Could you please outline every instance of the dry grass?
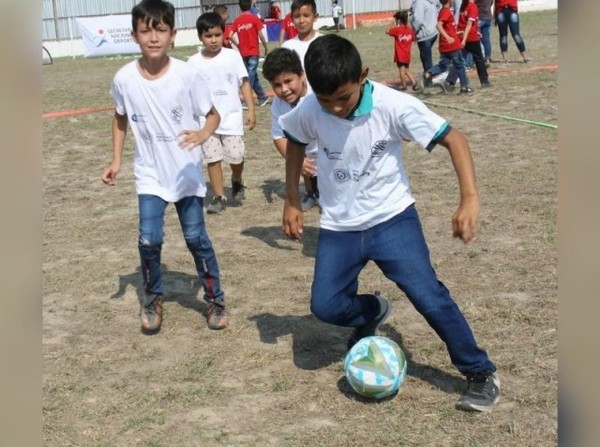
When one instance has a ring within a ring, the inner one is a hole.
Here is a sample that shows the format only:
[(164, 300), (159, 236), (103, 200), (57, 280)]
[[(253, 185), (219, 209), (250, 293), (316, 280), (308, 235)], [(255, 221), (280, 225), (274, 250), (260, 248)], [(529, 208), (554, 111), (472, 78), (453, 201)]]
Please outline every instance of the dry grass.
[[(492, 65), (491, 80), (495, 87), (468, 98), (432, 94), (421, 97), (467, 135), (474, 155), (482, 201), (479, 241), (466, 247), (450, 237), (450, 217), (457, 203), (457, 184), (446, 152), (440, 148), (429, 154), (410, 143), (404, 154), (436, 269), (469, 319), (479, 342), (496, 361), (503, 384), (502, 404), (492, 414), (470, 414), (454, 410), (454, 403), (465, 386), (444, 346), (400, 292), (371, 265), (361, 275), (361, 291), (380, 290), (393, 298), (394, 312), (382, 332), (401, 344), (409, 358), (409, 376), (396, 397), (376, 403), (355, 397), (343, 379), (342, 363), (349, 330), (323, 324), (310, 315), (308, 304), (318, 222), (318, 213), (309, 211), (304, 243), (287, 241), (280, 230), (284, 165), (271, 143), (269, 108), (259, 108), (257, 129), (247, 133), (246, 203), (219, 216), (207, 216), (207, 226), (217, 251), (232, 318), (231, 328), (221, 332), (207, 330), (196, 276), (172, 207), (167, 217), (163, 259), (167, 292), (163, 330), (150, 338), (139, 333), (137, 295), (141, 284), (137, 251), (137, 206), (131, 169), (132, 155), (128, 150), (118, 187), (108, 189), (99, 181), (101, 171), (110, 161), (110, 111), (44, 121), (43, 373), (43, 444), (50, 446), (336, 446), (400, 445), (411, 446), (548, 446), (557, 444), (557, 130), (448, 108), (442, 105), (557, 124), (557, 70), (530, 70), (557, 63), (557, 11), (521, 14), (522, 29), (532, 64)], [(108, 91), (113, 73), (129, 59), (63, 59), (44, 67), (44, 111), (112, 106)], [(374, 80), (395, 79), (391, 42), (380, 27), (343, 32), (358, 45)], [(174, 56), (188, 57), (193, 48), (176, 49)], [(509, 54), (516, 61), (519, 55), (510, 41)], [(419, 69), (416, 49), (412, 69)]]

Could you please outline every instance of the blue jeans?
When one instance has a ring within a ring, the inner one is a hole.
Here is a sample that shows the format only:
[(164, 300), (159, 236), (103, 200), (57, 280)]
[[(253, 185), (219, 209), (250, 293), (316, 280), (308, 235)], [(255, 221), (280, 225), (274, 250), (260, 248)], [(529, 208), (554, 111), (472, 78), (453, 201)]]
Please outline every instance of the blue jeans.
[(413, 205), (394, 217), (365, 231), (342, 232), (320, 229), (318, 241), (311, 301), (311, 310), (317, 318), (331, 324), (354, 327), (360, 326), (372, 320), (379, 312), (378, 300), (372, 294), (357, 294), (359, 274), (369, 261), (375, 262), (385, 276), (399, 287), (447, 346), (451, 360), (460, 372), (466, 375), (489, 373), (497, 370), (486, 352), (478, 347), (468, 323), (447, 289), (437, 278), (431, 263), (428, 249), (416, 209)]
[(492, 55), (491, 32), (491, 27), (492, 21), (488, 19), (479, 19), (478, 25), (481, 36), (481, 41), (483, 46), (483, 50), (484, 58), (490, 60)]
[(452, 65), (460, 81), (461, 87), (466, 87), (470, 84), (465, 70), (464, 60), (462, 54), (462, 49), (447, 53), (440, 53), (440, 60), (437, 65), (432, 66), (427, 72), (433, 76), (443, 73), (448, 70), (451, 65)]
[[(221, 290), (219, 270), (215, 253), (205, 227), (203, 203), (203, 197), (189, 196), (174, 203), (176, 208), (186, 244), (192, 255), (195, 263), (200, 283), (204, 290), (204, 300), (223, 304), (226, 294)], [(141, 263), (141, 268), (146, 296), (142, 305), (147, 305), (154, 295), (164, 293), (164, 287), (161, 275), (161, 252), (164, 234), (164, 216), (168, 202), (157, 196), (140, 194), (138, 198), (139, 210), (139, 236), (138, 245)]]
[[(471, 55), (476, 68), (479, 80), (482, 85), (488, 83), (489, 77), (482, 52), (480, 42), (466, 42), (466, 44), (462, 51), (466, 61), (466, 55)], [(453, 66), (452, 66), (446, 79), (445, 82), (451, 85), (455, 85), (458, 75)]]
[(521, 53), (525, 52), (525, 44), (520, 34), (519, 25), (519, 16), (517, 12), (507, 7), (506, 7), (497, 13), (496, 18), (498, 26), (500, 42), (500, 49), (502, 53), (506, 53), (508, 49), (508, 28), (518, 49)]
[[(432, 49), (434, 44), (437, 39), (437, 36), (434, 37), (427, 40), (417, 42), (420, 58), (424, 71), (426, 71), (433, 66), (433, 62)], [(431, 82), (429, 79), (425, 85), (430, 86)]]
[(256, 94), (259, 102), (260, 103), (264, 102), (267, 98), (267, 97), (259, 81), (258, 77), (257, 72), (259, 61), (259, 56), (250, 56), (248, 57), (243, 57), (244, 63), (248, 72), (249, 82), (252, 88)]

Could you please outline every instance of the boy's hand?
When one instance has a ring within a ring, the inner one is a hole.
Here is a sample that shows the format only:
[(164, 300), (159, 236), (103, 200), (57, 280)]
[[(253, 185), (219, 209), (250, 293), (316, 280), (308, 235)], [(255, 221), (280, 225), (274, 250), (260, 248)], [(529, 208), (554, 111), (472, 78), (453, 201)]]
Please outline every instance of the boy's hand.
[(293, 240), (300, 240), (303, 232), (303, 213), (298, 202), (291, 205), (286, 198), (284, 206), (282, 229), (285, 234)]
[(245, 123), (248, 128), (248, 130), (252, 130), (256, 125), (256, 114), (253, 112), (249, 112), (249, 110), (246, 114), (246, 118)]
[(183, 138), (181, 138), (179, 144), (180, 147), (185, 150), (191, 150), (197, 146), (202, 144), (207, 140), (210, 135), (205, 129), (194, 130), (184, 130), (178, 135)]
[(312, 177), (318, 174), (316, 169), (315, 162), (312, 160), (305, 157), (303, 162), (302, 171), (302, 175)]
[(120, 170), (120, 163), (113, 162), (112, 164), (105, 169), (103, 173), (101, 178), (104, 183), (109, 186), (114, 186), (116, 183), (116, 178)]
[(454, 214), (452, 218), (453, 232), (453, 236), (461, 239), (465, 244), (475, 240), (477, 235), (477, 221), (479, 213), (479, 201), (477, 197), (474, 197), (466, 199), (462, 199), (458, 209)]

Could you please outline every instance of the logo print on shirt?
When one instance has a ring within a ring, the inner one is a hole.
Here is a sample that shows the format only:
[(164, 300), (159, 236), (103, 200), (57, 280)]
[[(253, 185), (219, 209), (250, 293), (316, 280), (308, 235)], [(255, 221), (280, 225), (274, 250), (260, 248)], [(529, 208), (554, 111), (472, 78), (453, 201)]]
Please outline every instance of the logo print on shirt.
[(375, 143), (371, 149), (372, 158), (373, 157), (381, 157), (383, 154), (385, 150), (388, 143), (386, 140), (380, 140)]
[(235, 82), (235, 78), (233, 74), (234, 73), (228, 73), (227, 72), (226, 79), (229, 84), (233, 84)]
[(342, 153), (340, 152), (333, 152), (329, 149), (325, 147), (324, 146), (324, 151), (328, 159), (335, 160), (341, 160), (342, 158)]
[(339, 183), (345, 183), (351, 180), (351, 175), (349, 171), (345, 169), (335, 169), (333, 172), (333, 176), (335, 180)]
[(136, 123), (138, 123), (145, 122), (144, 117), (143, 115), (138, 115), (140, 114), (133, 113), (131, 116), (131, 120)]
[(171, 113), (173, 121), (178, 124), (181, 123), (182, 118), (183, 114), (183, 110), (182, 106), (177, 106), (171, 110)]

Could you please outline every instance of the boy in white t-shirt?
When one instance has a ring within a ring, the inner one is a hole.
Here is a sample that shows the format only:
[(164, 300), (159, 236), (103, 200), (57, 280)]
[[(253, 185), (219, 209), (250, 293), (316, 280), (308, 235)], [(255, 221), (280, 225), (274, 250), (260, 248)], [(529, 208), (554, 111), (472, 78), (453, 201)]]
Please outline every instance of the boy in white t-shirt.
[[(203, 204), (206, 188), (202, 172), (202, 159), (200, 147), (219, 125), (220, 117), (213, 104), (210, 91), (204, 79), (184, 61), (168, 57), (167, 52), (175, 38), (174, 8), (171, 3), (159, 0), (144, 0), (132, 9), (132, 37), (139, 44), (142, 54), (141, 58), (122, 67), (114, 76), (111, 91), (116, 107), (112, 123), (113, 161), (102, 173), (102, 181), (109, 186), (114, 186), (122, 163), (122, 155), (128, 124), (131, 128), (135, 139), (135, 158), (134, 163), (135, 183), (139, 207), (139, 235), (138, 244), (145, 295), (139, 299), (142, 332), (150, 335), (159, 331), (162, 323), (164, 286), (161, 276), (161, 254), (164, 232), (164, 216), (167, 205), (174, 202), (188, 249), (192, 254), (207, 303), (207, 322), (210, 329), (224, 329), (228, 324), (228, 316), (225, 310), (225, 295), (220, 285), (220, 275), (216, 256), (205, 226)], [(200, 125), (197, 117), (204, 117), (204, 126)]]
[(202, 74), (208, 84), (221, 117), (220, 125), (202, 146), (202, 151), (213, 193), (211, 201), (207, 208), (208, 214), (217, 214), (226, 209), (227, 201), (225, 196), (222, 166), (222, 161), (229, 163), (232, 172), (231, 181), (231, 195), (233, 200), (239, 203), (244, 199), (243, 171), (245, 147), (243, 138), (244, 130), (244, 121), (242, 105), (239, 95), (240, 88), (248, 109), (245, 123), (251, 131), (256, 125), (255, 107), (247, 70), (239, 51), (223, 47), (225, 25), (220, 15), (211, 11), (201, 15), (197, 20), (196, 25), (198, 36), (203, 45), (203, 49), (188, 59), (188, 63)]
[(468, 389), (456, 404), (461, 410), (490, 411), (499, 399), (500, 383), (495, 374), (496, 368), (486, 352), (478, 347), (468, 323), (447, 289), (438, 279), (433, 268), (402, 160), (403, 140), (412, 140), (431, 151), (438, 143), (448, 150), (458, 178), (461, 202), (452, 219), (453, 235), (466, 243), (476, 238), (479, 201), (470, 149), (466, 138), (416, 98), (367, 79), (368, 68), (364, 67), (356, 47), (338, 34), (329, 34), (318, 39), (311, 46), (305, 57), (306, 75), (315, 92), (279, 120), (288, 139), (286, 165), (286, 195), (283, 216), (283, 232), (293, 239), (300, 239), (303, 227), (303, 216), (298, 199), (298, 179), (302, 168), (304, 145), (316, 139), (319, 149), (317, 161), (322, 212), (311, 295), (311, 310), (316, 317), (328, 323), (355, 328), (348, 349), (361, 338), (374, 335), (391, 312), (390, 300), (376, 294), (358, 294), (358, 276), (369, 260), (375, 262), (386, 277), (396, 283), (447, 346), (452, 363), (468, 379)]
[[(279, 123), (279, 117), (296, 107), (306, 96), (308, 92), (308, 85), (299, 56), (296, 52), (288, 48), (277, 48), (268, 54), (263, 64), (263, 74), (270, 84), (276, 96), (271, 106), (272, 122), (271, 131), (274, 145), (285, 160), (287, 139)], [(301, 201), (302, 210), (306, 211), (315, 205), (306, 198), (318, 201), (318, 188), (316, 180), (316, 168), (315, 161), (317, 153), (316, 141), (305, 147), (305, 156), (303, 163), (302, 172), (306, 193)]]
[[(297, 36), (284, 42), (281, 47), (293, 50), (298, 54), (303, 70), (304, 64), (304, 57), (310, 44), (316, 39), (322, 35), (313, 28), (318, 18), (318, 14), (316, 8), (316, 4), (314, 0), (294, 0), (291, 5), (291, 11), (293, 22), (298, 32)], [(301, 202), (303, 211), (306, 211), (317, 205), (319, 197), (317, 175), (315, 171), (307, 180), (305, 177), (305, 193), (302, 198)], [(314, 164), (316, 153), (316, 147), (312, 146), (306, 150), (306, 161)], [(313, 91), (307, 82), (307, 94)]]

